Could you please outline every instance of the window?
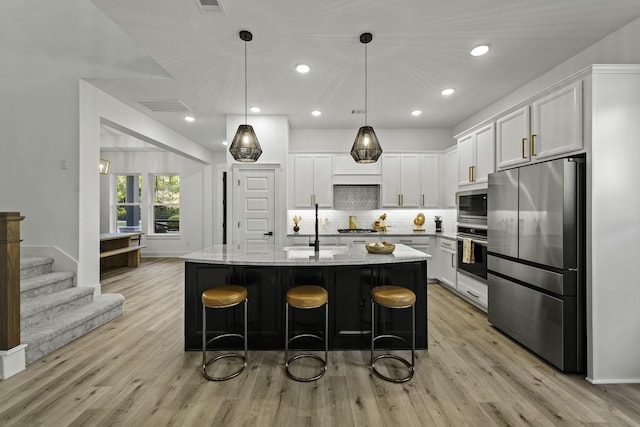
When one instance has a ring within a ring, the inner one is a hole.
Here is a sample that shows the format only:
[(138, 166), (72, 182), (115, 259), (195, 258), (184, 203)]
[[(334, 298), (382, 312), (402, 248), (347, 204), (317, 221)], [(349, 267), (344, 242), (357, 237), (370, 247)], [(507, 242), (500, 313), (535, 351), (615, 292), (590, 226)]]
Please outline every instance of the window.
[(179, 213), (180, 195), (180, 179), (179, 175), (153, 175), (153, 189), (154, 193), (153, 200), (153, 213), (154, 233), (178, 233), (180, 229)]
[(142, 187), (141, 182), (141, 176), (137, 175), (116, 175), (116, 228), (118, 232), (124, 232), (141, 231), (141, 191)]

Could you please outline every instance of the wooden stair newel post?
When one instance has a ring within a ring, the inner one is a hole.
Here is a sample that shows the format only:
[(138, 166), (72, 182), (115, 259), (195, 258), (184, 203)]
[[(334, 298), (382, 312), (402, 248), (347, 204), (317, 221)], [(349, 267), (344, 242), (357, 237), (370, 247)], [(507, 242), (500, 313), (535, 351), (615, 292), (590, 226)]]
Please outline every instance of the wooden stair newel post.
[(9, 350), (20, 345), (20, 226), (20, 222), (25, 218), (17, 212), (0, 212), (0, 351)]

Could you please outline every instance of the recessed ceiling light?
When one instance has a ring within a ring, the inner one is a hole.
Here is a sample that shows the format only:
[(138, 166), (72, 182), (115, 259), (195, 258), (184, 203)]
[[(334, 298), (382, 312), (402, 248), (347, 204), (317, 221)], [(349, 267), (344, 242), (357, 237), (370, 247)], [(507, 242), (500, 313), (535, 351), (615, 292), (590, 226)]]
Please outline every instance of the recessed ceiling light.
[(222, 141), (222, 145), (226, 145), (224, 146), (228, 145), (228, 143), (225, 139), (225, 141)]
[(422, 113), (422, 111), (420, 110), (415, 110), (411, 112), (411, 115), (416, 116), (420, 116)]
[(315, 110), (311, 112), (312, 115), (318, 117), (316, 116), (320, 116), (322, 113), (322, 112), (318, 110)]
[(443, 89), (441, 92), (442, 95), (447, 96), (452, 95), (455, 91), (455, 89), (453, 88), (445, 88), (447, 89)]
[(490, 45), (488, 44), (484, 44), (474, 47), (469, 53), (473, 56), (481, 56), (487, 53), (490, 49)]
[(184, 117), (184, 120), (188, 122), (194, 122), (195, 120), (194, 116), (188, 115)]
[(304, 64), (297, 64), (295, 68), (298, 73), (305, 74), (309, 72), (310, 71), (310, 67), (308, 65)]
[(262, 110), (259, 107), (255, 106), (251, 106), (249, 109), (251, 112), (256, 113), (260, 112)]

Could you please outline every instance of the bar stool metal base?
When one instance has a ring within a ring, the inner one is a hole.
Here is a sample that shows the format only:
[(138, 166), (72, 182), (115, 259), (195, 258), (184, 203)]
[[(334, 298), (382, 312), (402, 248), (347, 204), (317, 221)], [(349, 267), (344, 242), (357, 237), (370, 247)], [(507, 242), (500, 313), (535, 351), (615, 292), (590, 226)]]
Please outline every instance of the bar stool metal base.
[[(412, 311), (412, 341), (411, 343), (406, 339), (400, 336), (391, 334), (380, 335), (376, 336), (375, 333), (375, 303), (372, 299), (371, 304), (372, 316), (371, 329), (371, 354), (370, 365), (374, 373), (380, 378), (387, 381), (395, 383), (403, 383), (412, 379), (415, 372), (415, 305), (411, 305)], [(374, 357), (375, 345), (375, 341), (384, 338), (397, 340), (411, 346), (411, 362), (400, 356), (389, 353), (381, 354)], [(385, 375), (380, 372), (376, 366), (376, 362), (382, 359), (393, 359), (399, 361), (409, 369), (409, 374), (403, 377), (396, 378)], [(394, 307), (385, 307), (388, 308), (396, 308)]]
[[(328, 328), (328, 303), (325, 303), (325, 323), (324, 338), (318, 335), (308, 333), (296, 335), (290, 338), (289, 337), (289, 304), (286, 302), (285, 325), (285, 370), (288, 377), (299, 382), (310, 382), (315, 381), (323, 377), (326, 372), (328, 367), (327, 363), (328, 357), (328, 338), (327, 334)], [(288, 357), (289, 349), (289, 345), (296, 340), (304, 337), (317, 339), (325, 342), (325, 357), (324, 359), (317, 355), (309, 353), (301, 353), (291, 357), (291, 358)], [(321, 364), (322, 369), (317, 375), (310, 377), (300, 377), (291, 373), (290, 366), (295, 361), (304, 358), (318, 360)], [(319, 307), (310, 307), (314, 309)]]
[[(232, 333), (221, 334), (207, 341), (206, 334), (206, 311), (207, 307), (203, 305), (203, 335), (202, 358), (202, 373), (205, 378), (210, 381), (225, 381), (237, 376), (246, 368), (248, 359), (247, 326), (247, 301), (245, 298), (244, 303), (244, 335)], [(237, 353), (224, 353), (207, 360), (207, 347), (210, 343), (223, 338), (239, 338), (244, 340), (244, 355)], [(216, 362), (229, 358), (234, 358), (242, 361), (242, 366), (235, 371), (223, 377), (216, 377), (212, 376), (207, 373), (207, 368)], [(211, 308), (227, 308), (225, 307), (208, 307)]]

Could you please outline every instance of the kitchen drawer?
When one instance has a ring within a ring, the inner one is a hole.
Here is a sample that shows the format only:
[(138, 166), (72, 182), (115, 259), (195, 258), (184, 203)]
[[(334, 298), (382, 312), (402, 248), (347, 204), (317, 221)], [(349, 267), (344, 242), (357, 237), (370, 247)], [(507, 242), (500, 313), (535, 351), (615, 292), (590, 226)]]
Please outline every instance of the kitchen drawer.
[(443, 238), (439, 238), (439, 245), (441, 249), (447, 249), (455, 251), (457, 250), (457, 245), (456, 240), (452, 240)]
[(363, 244), (371, 242), (377, 242), (381, 241), (380, 237), (367, 234), (363, 235), (357, 236), (340, 236), (339, 239), (340, 244), (344, 245), (345, 244)]
[(396, 244), (403, 244), (409, 246), (419, 246), (430, 245), (430, 236), (387, 236), (382, 239)]
[(488, 285), (480, 281), (474, 279), (464, 274), (458, 273), (457, 276), (457, 290), (468, 299), (476, 303), (486, 309), (488, 305)]

